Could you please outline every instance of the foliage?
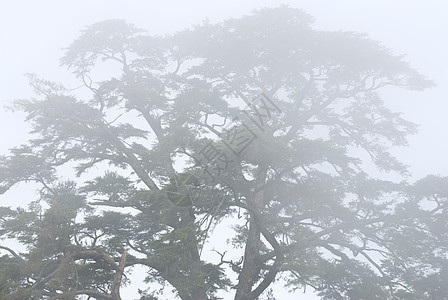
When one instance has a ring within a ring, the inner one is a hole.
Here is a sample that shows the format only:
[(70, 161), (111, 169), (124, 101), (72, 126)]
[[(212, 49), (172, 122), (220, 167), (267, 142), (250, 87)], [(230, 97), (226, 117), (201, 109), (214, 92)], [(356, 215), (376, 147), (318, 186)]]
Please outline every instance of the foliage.
[[(217, 299), (223, 291), (233, 292), (237, 300), (272, 296), (271, 285), (282, 277), (291, 290), (312, 287), (323, 299), (445, 299), (447, 292), (444, 283), (448, 275), (446, 226), (447, 178), (430, 176), (414, 184), (405, 182), (409, 171), (388, 151), (391, 147), (407, 145), (406, 137), (416, 131), (416, 126), (385, 107), (379, 91), (388, 86), (419, 90), (430, 87), (432, 83), (410, 67), (404, 60), (365, 36), (349, 32), (326, 32), (313, 30), (311, 17), (296, 9), (282, 7), (255, 11), (251, 15), (217, 24), (206, 23), (170, 36), (152, 37), (121, 20), (99, 22), (87, 28), (70, 46), (61, 61), (81, 80), (92, 98), (84, 99), (56, 83), (30, 76), (31, 82), (40, 98), (16, 101), (15, 108), (25, 112), (33, 128), (31, 140), (0, 159), (0, 192), (4, 193), (19, 182), (34, 181), (42, 185), (41, 200), (17, 210), (2, 208), (0, 234), (5, 238), (15, 238), (28, 249), (20, 254), (3, 246), (8, 254), (0, 259), (0, 297), (15, 299), (71, 299), (80, 295), (101, 299), (120, 299), (118, 289), (123, 271), (135, 265), (147, 266), (147, 281), (170, 285), (181, 299)], [(214, 262), (203, 251), (207, 242), (221, 232), (212, 231), (226, 218), (239, 220), (230, 239), (236, 249), (241, 247), (241, 257), (226, 257), (226, 249), (215, 249), (221, 261)], [(401, 182), (390, 182), (371, 176), (372, 165), (381, 171), (398, 174)], [(73, 166), (79, 186), (62, 180), (59, 172), (63, 166)], [(101, 80), (103, 65), (115, 68), (116, 75)], [(142, 290), (142, 299), (154, 299), (154, 292)]]

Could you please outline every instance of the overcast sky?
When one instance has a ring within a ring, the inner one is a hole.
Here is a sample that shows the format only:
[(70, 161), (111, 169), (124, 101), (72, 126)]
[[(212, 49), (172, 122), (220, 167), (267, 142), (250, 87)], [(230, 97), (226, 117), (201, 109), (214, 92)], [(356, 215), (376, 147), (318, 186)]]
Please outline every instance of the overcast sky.
[[(0, 105), (4, 106), (15, 98), (31, 97), (32, 92), (23, 73), (32, 72), (54, 81), (61, 80), (73, 84), (73, 79), (66, 69), (59, 68), (59, 59), (63, 52), (62, 48), (67, 47), (83, 28), (95, 22), (112, 18), (124, 19), (154, 34), (171, 33), (200, 22), (207, 18), (213, 23), (232, 17), (239, 17), (249, 13), (252, 9), (283, 4), (302, 9), (315, 17), (315, 28), (330, 30), (347, 30), (366, 33), (372, 38), (380, 41), (397, 54), (406, 54), (407, 61), (425, 75), (436, 82), (436, 87), (423, 92), (393, 91), (384, 95), (388, 105), (396, 111), (402, 111), (406, 118), (420, 125), (420, 133), (410, 138), (410, 148), (396, 151), (402, 161), (410, 165), (416, 179), (429, 173), (448, 175), (448, 144), (447, 140), (448, 50), (447, 32), (448, 28), (448, 0), (319, 0), (299, 1), (235, 0), (197, 1), (124, 1), (104, 0), (84, 1), (10, 1), (2, 1), (0, 13)], [(8, 148), (24, 141), (27, 128), (23, 124), (22, 116), (6, 112), (0, 109), (0, 154), (5, 154)]]

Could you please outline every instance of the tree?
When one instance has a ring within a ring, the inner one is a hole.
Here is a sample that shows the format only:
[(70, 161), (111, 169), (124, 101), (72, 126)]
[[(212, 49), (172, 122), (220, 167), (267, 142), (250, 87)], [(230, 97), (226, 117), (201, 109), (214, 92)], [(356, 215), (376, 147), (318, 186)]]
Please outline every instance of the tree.
[[(71, 299), (81, 294), (98, 299), (120, 299), (119, 286), (128, 267), (140, 264), (148, 269), (146, 281), (170, 284), (182, 300), (218, 299), (221, 291), (231, 291), (237, 300), (257, 299), (282, 277), (291, 290), (311, 287), (324, 299), (431, 299), (445, 297), (446, 259), (446, 178), (429, 177), (414, 184), (407, 183), (408, 170), (387, 151), (394, 146), (406, 146), (406, 136), (416, 132), (416, 126), (385, 107), (379, 92), (387, 86), (421, 90), (433, 84), (413, 69), (401, 58), (365, 36), (349, 32), (327, 32), (313, 30), (311, 17), (296, 9), (281, 7), (256, 11), (251, 15), (217, 24), (206, 23), (170, 36), (160, 37), (150, 36), (121, 20), (110, 20), (91, 25), (70, 45), (61, 61), (84, 84), (84, 93), (67, 89), (60, 84), (30, 76), (31, 83), (40, 99), (16, 100), (14, 108), (25, 112), (33, 127), (33, 137), (27, 144), (13, 149), (0, 162), (0, 191), (4, 193), (19, 182), (35, 181), (42, 186), (41, 197), (27, 208), (15, 210), (2, 208), (1, 231), (3, 237), (16, 238), (27, 247), (28, 253), (18, 253), (7, 247), (8, 255), (1, 257), (2, 270), (14, 265), (16, 272), (0, 273), (2, 297), (13, 298)], [(221, 261), (215, 262), (201, 251), (223, 219), (229, 217), (237, 219), (230, 247), (241, 250), (241, 257), (226, 257), (226, 249), (214, 249)], [(393, 182), (373, 177), (371, 167), (401, 176)], [(62, 180), (60, 169), (64, 166), (74, 167), (77, 183)]]

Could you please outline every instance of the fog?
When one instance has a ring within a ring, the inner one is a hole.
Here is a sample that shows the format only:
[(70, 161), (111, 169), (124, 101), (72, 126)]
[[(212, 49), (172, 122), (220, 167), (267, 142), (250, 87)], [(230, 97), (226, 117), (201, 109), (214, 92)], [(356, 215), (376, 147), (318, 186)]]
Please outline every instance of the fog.
[[(65, 51), (87, 26), (104, 20), (120, 19), (146, 30), (146, 34), (162, 39), (187, 29), (194, 31), (198, 24), (218, 24), (231, 18), (238, 19), (251, 13), (254, 9), (273, 8), (283, 5), (300, 9), (314, 18), (311, 29), (320, 31), (361, 33), (391, 50), (392, 55), (403, 56), (403, 60), (425, 77), (434, 82), (434, 86), (418, 91), (389, 87), (379, 90), (386, 107), (395, 112), (402, 113), (402, 117), (418, 125), (418, 132), (408, 136), (409, 145), (405, 147), (392, 147), (387, 149), (408, 167), (409, 174), (406, 178), (410, 184), (429, 174), (448, 176), (448, 149), (446, 120), (448, 87), (448, 42), (445, 37), (448, 24), (446, 16), (448, 5), (445, 1), (365, 0), (261, 1), (167, 1), (163, 2), (147, 1), (90, 1), (62, 2), (45, 0), (36, 2), (26, 1), (14, 1), (4, 2), (0, 15), (0, 104), (5, 108), (0, 110), (0, 155), (7, 155), (11, 148), (27, 142), (31, 128), (24, 120), (24, 112), (11, 112), (10, 108), (14, 99), (28, 99), (36, 96), (25, 74), (30, 73), (51, 81), (60, 82), (70, 90), (89, 99), (89, 90), (78, 89), (83, 83), (60, 63)], [(233, 236), (228, 227), (232, 225), (245, 226), (250, 221), (241, 218), (239, 207), (234, 213), (223, 218), (202, 250), (205, 260), (218, 264), (220, 256), (225, 249), (233, 260), (238, 260), (241, 250), (234, 250), (225, 240)], [(42, 187), (35, 183), (19, 183), (0, 196), (0, 207), (24, 207), (40, 196), (36, 189)], [(279, 278), (271, 286), (274, 298), (266, 292), (258, 299), (320, 299), (309, 285), (304, 294), (303, 286), (290, 295), (283, 286), (285, 280)], [(146, 269), (137, 267), (128, 274), (132, 284), (121, 289), (121, 299), (139, 299), (138, 289), (149, 287), (142, 283)], [(377, 172), (370, 164), (367, 168), (381, 180), (396, 180), (397, 172)], [(107, 66), (99, 71), (97, 81), (120, 76), (113, 74), (117, 68)], [(123, 176), (133, 176), (137, 173), (140, 180), (136, 185), (140, 189), (151, 185), (135, 169), (122, 171)], [(108, 164), (94, 168), (89, 176), (81, 177), (80, 181), (103, 175)], [(215, 299), (235, 299), (234, 291), (224, 292), (220, 291)], [(129, 121), (137, 127), (142, 124), (138, 113), (128, 115)], [(60, 171), (64, 176), (73, 177), (73, 165), (63, 167)], [(169, 287), (159, 295), (160, 299), (175, 299)], [(105, 118), (112, 124), (120, 115), (120, 111), (112, 111)], [(3, 242), (0, 238), (0, 246), (13, 245), (25, 251), (24, 247), (11, 240)], [(187, 158), (183, 157), (175, 172), (181, 173)], [(246, 177), (255, 181), (255, 166)], [(259, 91), (246, 90), (248, 97), (256, 96)], [(232, 105), (243, 108), (247, 102)], [(228, 274), (231, 280), (237, 281), (237, 276)], [(157, 140), (156, 133), (151, 133), (151, 140)], [(222, 120), (211, 117), (215, 125)], [(150, 287), (159, 287), (158, 283), (150, 283)], [(358, 154), (368, 161), (368, 155)], [(155, 163), (155, 173), (161, 167)], [(282, 93), (275, 96), (282, 101)], [(136, 213), (132, 208), (125, 213)], [(213, 251), (219, 248), (224, 250), (218, 253)], [(277, 114), (286, 113), (278, 108)], [(194, 65), (199, 59), (187, 63)], [(262, 243), (270, 244), (264, 237)], [(165, 182), (155, 181), (159, 186)], [(300, 171), (306, 175), (307, 169)], [(6, 250), (0, 255), (9, 254)], [(268, 125), (276, 122), (269, 120)], [(135, 123), (129, 120), (135, 117)]]
[[(448, 22), (444, 16), (448, 5), (443, 1), (357, 1), (319, 1), (241, 1), (189, 1), (188, 5), (179, 1), (168, 1), (163, 3), (149, 4), (145, 1), (134, 1), (130, 4), (119, 1), (78, 1), (76, 5), (51, 1), (16, 1), (5, 4), (1, 14), (1, 80), (0, 99), (5, 106), (13, 99), (31, 96), (32, 92), (24, 73), (35, 73), (52, 80), (60, 78), (67, 81), (74, 80), (67, 71), (59, 67), (59, 59), (63, 53), (63, 48), (68, 46), (84, 27), (98, 21), (114, 18), (124, 19), (153, 34), (171, 33), (199, 23), (206, 19), (215, 22), (229, 18), (242, 16), (254, 9), (267, 6), (273, 7), (284, 4), (303, 9), (315, 18), (315, 27), (327, 30), (349, 30), (368, 34), (371, 38), (379, 41), (397, 54), (404, 54), (411, 65), (436, 82), (437, 86), (422, 93), (408, 93), (401, 91), (396, 91), (387, 98), (388, 105), (395, 110), (405, 113), (406, 118), (420, 125), (419, 134), (411, 138), (411, 146), (400, 153), (400, 159), (411, 165), (413, 171), (422, 175), (428, 172), (445, 174), (444, 169), (448, 161), (446, 155), (448, 148), (442, 135), (444, 128), (448, 76), (445, 71), (448, 66), (448, 44), (443, 37)], [(23, 141), (23, 122), (15, 116), (1, 110), (2, 128), (16, 128), (17, 130), (1, 130), (2, 152)]]

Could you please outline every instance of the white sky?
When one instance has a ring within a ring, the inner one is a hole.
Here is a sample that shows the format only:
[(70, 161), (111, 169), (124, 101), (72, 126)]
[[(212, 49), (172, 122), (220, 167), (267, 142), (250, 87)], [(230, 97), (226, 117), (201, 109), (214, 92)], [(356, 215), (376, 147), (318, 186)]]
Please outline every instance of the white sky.
[[(422, 92), (396, 91), (385, 94), (385, 100), (394, 110), (403, 112), (407, 119), (421, 125), (419, 134), (410, 138), (410, 148), (395, 151), (403, 161), (410, 165), (417, 179), (429, 173), (448, 175), (448, 134), (447, 117), (448, 105), (446, 101), (448, 93), (448, 0), (324, 0), (284, 1), (255, 0), (167, 1), (121, 1), (107, 0), (47, 1), (9, 1), (0, 1), (0, 106), (6, 105), (15, 98), (31, 97), (32, 92), (23, 73), (32, 72), (54, 81), (60, 80), (73, 83), (71, 75), (64, 69), (59, 68), (59, 59), (62, 54), (62, 48), (68, 46), (84, 27), (95, 22), (111, 18), (122, 18), (154, 34), (170, 33), (200, 22), (206, 18), (214, 22), (246, 14), (255, 8), (285, 4), (302, 9), (314, 16), (316, 20), (315, 27), (328, 30), (348, 30), (367, 33), (372, 38), (378, 40), (398, 54), (406, 54), (409, 63), (438, 84), (436, 88)], [(0, 109), (0, 154), (6, 154), (7, 149), (25, 140), (27, 128), (18, 114), (11, 114)]]
[[(32, 93), (23, 74), (27, 72), (36, 73), (51, 80), (71, 82), (72, 78), (66, 70), (58, 67), (63, 47), (68, 46), (84, 27), (98, 21), (113, 18), (123, 18), (152, 33), (159, 34), (177, 31), (208, 18), (213, 22), (248, 14), (252, 9), (267, 6), (277, 6), (283, 3), (305, 10), (316, 18), (316, 27), (331, 30), (349, 30), (368, 33), (373, 39), (379, 40), (399, 54), (406, 54), (411, 64), (438, 84), (436, 88), (422, 92), (397, 91), (387, 97), (387, 101), (395, 110), (404, 112), (408, 119), (421, 125), (419, 135), (411, 137), (411, 147), (397, 153), (404, 162), (409, 163), (418, 178), (428, 173), (448, 174), (448, 159), (447, 127), (444, 121), (448, 105), (445, 100), (448, 93), (448, 42), (446, 36), (448, 29), (448, 2), (443, 0), (328, 0), (280, 1), (257, 0), (241, 1), (234, 0), (190, 1), (116, 1), (112, 0), (44, 1), (10, 1), (1, 1), (0, 14), (0, 102), (2, 106), (15, 98), (30, 97)], [(8, 148), (24, 140), (25, 129), (19, 115), (7, 113), (0, 109), (0, 153), (5, 153)]]

